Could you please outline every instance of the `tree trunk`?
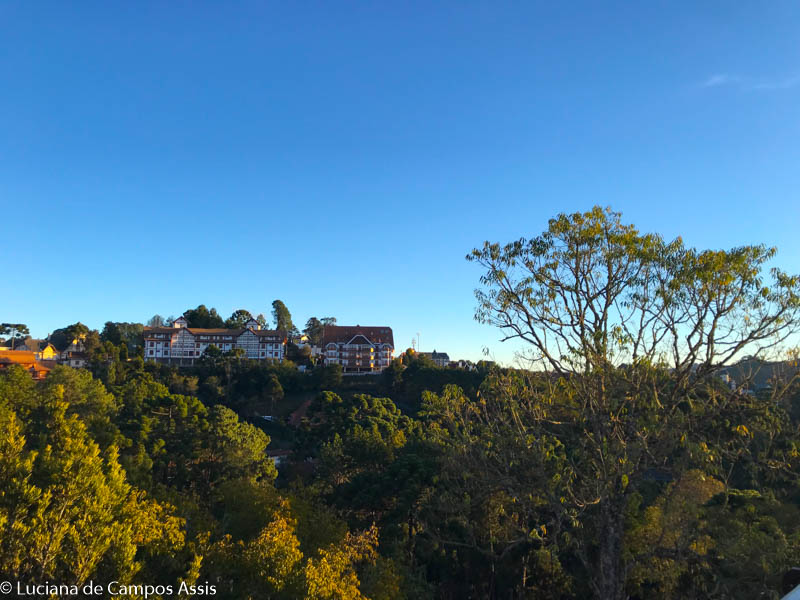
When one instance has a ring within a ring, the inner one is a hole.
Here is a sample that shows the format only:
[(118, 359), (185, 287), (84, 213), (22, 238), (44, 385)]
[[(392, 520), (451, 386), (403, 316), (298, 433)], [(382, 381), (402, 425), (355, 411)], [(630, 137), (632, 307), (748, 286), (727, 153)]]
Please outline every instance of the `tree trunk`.
[(628, 596), (625, 589), (625, 573), (622, 558), (622, 553), (624, 530), (624, 502), (611, 500), (602, 504), (600, 517), (601, 521), (599, 530), (597, 571), (595, 575), (596, 587), (599, 594), (599, 600), (626, 600)]

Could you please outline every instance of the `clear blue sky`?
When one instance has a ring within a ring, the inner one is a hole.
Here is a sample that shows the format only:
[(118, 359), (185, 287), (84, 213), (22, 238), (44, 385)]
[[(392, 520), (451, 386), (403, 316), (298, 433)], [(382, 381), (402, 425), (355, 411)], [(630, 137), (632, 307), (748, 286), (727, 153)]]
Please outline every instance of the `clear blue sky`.
[(794, 2), (498, 3), (43, 2), (7, 1), (0, 4), (0, 216), (3, 232), (0, 320), (27, 323), (36, 337), (79, 320), (99, 329), (106, 320), (144, 321), (154, 314), (176, 315), (203, 302), (226, 316), (239, 307), (267, 314), (273, 299), (283, 298), (300, 327), (309, 316), (336, 316), (341, 324), (391, 325), (400, 350), (419, 332), (423, 350), (448, 351), (453, 358), (479, 359), (484, 346), (500, 361), (511, 361), (514, 347), (498, 344), (499, 332), (471, 320), (479, 269), (463, 256), (485, 240), (504, 241), (540, 233), (554, 214), (609, 204), (641, 229), (684, 238), (691, 245), (714, 248), (761, 242), (779, 246), (781, 266), (800, 272), (800, 4)]

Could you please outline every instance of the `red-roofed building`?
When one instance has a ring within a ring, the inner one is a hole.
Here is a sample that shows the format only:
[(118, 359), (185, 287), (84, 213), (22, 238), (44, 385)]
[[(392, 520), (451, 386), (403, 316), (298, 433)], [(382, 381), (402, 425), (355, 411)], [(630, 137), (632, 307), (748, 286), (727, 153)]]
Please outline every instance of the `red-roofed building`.
[(326, 365), (335, 364), (341, 365), (344, 374), (359, 374), (380, 372), (390, 365), (393, 354), (394, 346), (392, 329), (384, 326), (371, 327), (353, 326), (324, 326), (321, 344), (322, 352)]
[(35, 353), (31, 351), (14, 351), (0, 351), (0, 369), (8, 368), (13, 365), (20, 366), (30, 373), (34, 380), (44, 379), (52, 368), (43, 364), (37, 359)]
[(255, 320), (248, 321), (245, 328), (235, 329), (211, 329), (189, 328), (184, 317), (180, 317), (173, 322), (173, 327), (144, 328), (144, 359), (153, 361), (181, 366), (191, 366), (200, 358), (208, 347), (213, 345), (225, 352), (235, 349), (243, 349), (247, 358), (255, 360), (267, 360), (280, 361), (284, 360), (287, 337), (285, 333), (272, 330), (263, 330)]

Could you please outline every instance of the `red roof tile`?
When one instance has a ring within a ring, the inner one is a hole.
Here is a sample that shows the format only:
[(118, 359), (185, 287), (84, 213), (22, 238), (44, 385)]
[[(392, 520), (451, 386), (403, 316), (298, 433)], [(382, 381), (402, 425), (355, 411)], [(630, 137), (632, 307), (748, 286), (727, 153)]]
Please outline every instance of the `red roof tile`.
[(388, 344), (394, 347), (392, 328), (383, 326), (324, 326), (321, 345), (330, 343), (345, 344), (349, 342), (356, 336), (363, 336), (370, 342), (374, 344)]

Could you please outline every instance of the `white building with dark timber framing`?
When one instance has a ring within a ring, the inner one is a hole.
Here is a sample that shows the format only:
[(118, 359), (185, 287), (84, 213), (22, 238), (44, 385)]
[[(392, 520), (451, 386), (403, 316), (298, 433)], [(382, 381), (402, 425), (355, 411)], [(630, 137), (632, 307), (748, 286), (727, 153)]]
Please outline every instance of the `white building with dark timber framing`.
[(213, 345), (225, 352), (235, 349), (244, 349), (246, 358), (254, 360), (268, 360), (282, 362), (285, 356), (287, 337), (285, 333), (280, 331), (262, 329), (255, 319), (248, 320), (244, 328), (234, 329), (217, 328), (213, 329), (197, 328), (189, 328), (183, 316), (174, 321), (172, 327), (145, 327), (143, 332), (144, 342), (144, 358), (151, 361), (181, 366), (191, 366), (200, 358), (208, 347)]

